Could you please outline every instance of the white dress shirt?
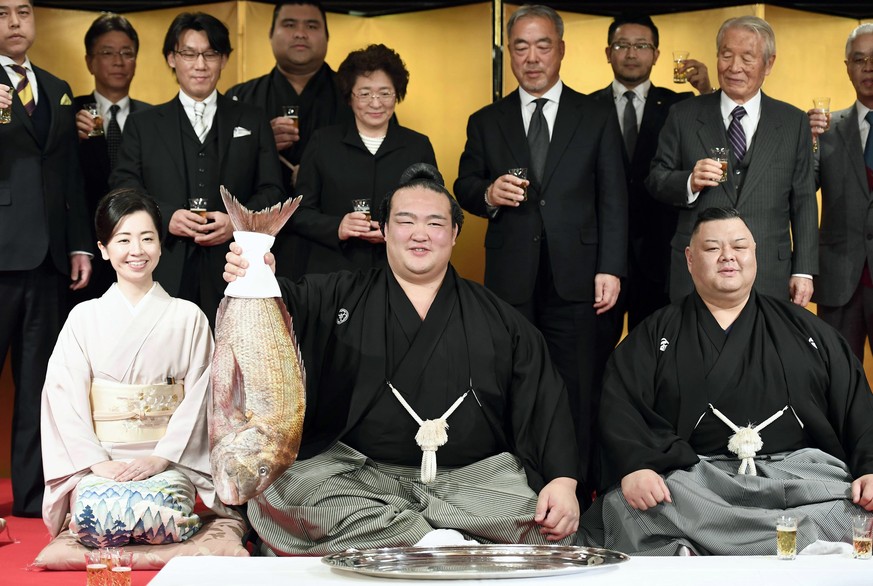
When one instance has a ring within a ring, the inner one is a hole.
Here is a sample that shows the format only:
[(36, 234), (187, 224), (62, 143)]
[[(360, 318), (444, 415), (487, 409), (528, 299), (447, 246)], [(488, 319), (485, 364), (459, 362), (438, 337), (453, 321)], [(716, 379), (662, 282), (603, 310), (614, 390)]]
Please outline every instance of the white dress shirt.
[[(8, 56), (0, 55), (0, 64), (4, 68), (9, 79), (12, 87), (16, 88), (20, 80), (21, 76), (10, 67), (18, 64)], [(29, 58), (26, 57), (22, 66), (26, 69), (29, 82), (33, 95), (35, 105), (37, 105), (39, 100), (38, 83)]]
[[(206, 107), (203, 116), (203, 120), (206, 131), (205, 136), (211, 129), (217, 109), (217, 90), (214, 90), (207, 98), (202, 101)], [(195, 120), (194, 104), (197, 101), (192, 98), (180, 90), (179, 95), (179, 99), (193, 127)]]
[[(625, 94), (629, 89), (617, 80), (613, 80), (612, 87), (614, 101), (622, 134), (624, 136), (624, 113), (627, 101)], [(634, 107), (636, 113), (637, 125), (638, 131), (643, 117), (646, 99), (652, 84), (650, 80), (647, 80), (630, 90), (635, 94)]]

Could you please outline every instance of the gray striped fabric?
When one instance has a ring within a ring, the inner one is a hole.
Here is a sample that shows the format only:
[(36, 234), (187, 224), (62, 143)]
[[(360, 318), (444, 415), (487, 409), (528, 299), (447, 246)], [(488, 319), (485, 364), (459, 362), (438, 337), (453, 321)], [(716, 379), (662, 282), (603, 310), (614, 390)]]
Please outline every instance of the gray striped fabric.
[(597, 501), (583, 516), (580, 540), (586, 545), (597, 545), (631, 554), (652, 555), (676, 555), (683, 544), (699, 555), (776, 555), (775, 522), (777, 517), (787, 512), (798, 517), (798, 551), (817, 540), (851, 542), (851, 516), (864, 511), (850, 501), (851, 476), (845, 464), (835, 457), (814, 449), (804, 449), (792, 453), (756, 458), (758, 476), (737, 475), (739, 460), (723, 458), (703, 460), (690, 469), (671, 472), (664, 477), (674, 503), (665, 503), (644, 512), (633, 509), (625, 500), (620, 489), (613, 490)]
[(411, 546), (432, 530), (439, 528), (455, 529), (483, 543), (549, 543), (572, 544), (573, 535), (562, 542), (545, 542), (533, 520), (538, 496), (528, 487), (523, 469), (515, 456), (503, 453), (462, 468), (439, 468), (435, 482), (425, 485), (420, 482), (420, 468), (376, 463), (352, 448), (339, 443), (316, 457), (296, 462), (261, 495), (248, 503), (248, 514), (254, 528), (263, 541), (262, 553), (266, 555), (329, 554), (352, 548), (366, 548)]

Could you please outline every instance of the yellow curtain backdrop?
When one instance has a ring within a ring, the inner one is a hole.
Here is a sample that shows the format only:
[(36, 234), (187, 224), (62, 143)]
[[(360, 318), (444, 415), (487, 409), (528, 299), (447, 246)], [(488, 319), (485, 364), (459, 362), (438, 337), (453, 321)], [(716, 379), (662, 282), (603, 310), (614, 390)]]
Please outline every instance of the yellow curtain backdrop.
[[(412, 74), (407, 99), (396, 108), (400, 122), (431, 137), (438, 162), (449, 188), (456, 178), (458, 159), (464, 147), (467, 116), (491, 101), (491, 23), (490, 2), (466, 6), (371, 18), (329, 13), (330, 42), (327, 60), (335, 69), (348, 52), (371, 43), (383, 43), (399, 52)], [(659, 28), (662, 55), (652, 74), (654, 84), (685, 91), (692, 88), (673, 84), (670, 51), (681, 48), (708, 65), (713, 85), (717, 85), (715, 66), (715, 38), (719, 26), (726, 18), (753, 13), (768, 20), (776, 31), (777, 57), (773, 72), (765, 82), (764, 92), (807, 111), (813, 96), (831, 96), (834, 111), (851, 105), (855, 95), (843, 66), (845, 38), (859, 22), (756, 3), (733, 7), (680, 13), (653, 17)], [(37, 39), (29, 55), (35, 63), (68, 81), (76, 95), (92, 91), (93, 85), (84, 63), (83, 35), (97, 14), (83, 11), (36, 8)], [(199, 5), (187, 9), (208, 12), (228, 24), (235, 49), (218, 85), (220, 90), (269, 71), (274, 63), (268, 40), (272, 6), (257, 2), (235, 1)], [(586, 93), (601, 89), (613, 79), (604, 54), (609, 17), (564, 12), (566, 51), (561, 76), (570, 87)], [(176, 83), (161, 54), (164, 35), (178, 9), (166, 9), (128, 14), (140, 36), (141, 48), (131, 95), (154, 104), (169, 100), (177, 91)], [(484, 220), (468, 215), (452, 261), (463, 276), (481, 281), (484, 270)], [(11, 428), (12, 382), (7, 360), (0, 382), (0, 431)], [(0, 432), (0, 476), (8, 476), (8, 432)], [(504, 91), (517, 87), (505, 55)], [(868, 379), (873, 377), (873, 361), (867, 353)], [(506, 5), (506, 19), (517, 6)]]

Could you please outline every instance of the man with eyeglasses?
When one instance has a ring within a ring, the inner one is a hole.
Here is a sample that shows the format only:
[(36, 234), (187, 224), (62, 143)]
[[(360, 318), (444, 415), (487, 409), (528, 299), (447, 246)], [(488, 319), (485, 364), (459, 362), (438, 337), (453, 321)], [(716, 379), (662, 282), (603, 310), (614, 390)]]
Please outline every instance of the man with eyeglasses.
[(822, 207), (819, 246), (819, 274), (816, 278), (813, 301), (817, 303), (817, 314), (843, 334), (856, 356), (863, 362), (865, 338), (873, 342), (873, 282), (870, 269), (873, 257), (870, 235), (873, 231), (873, 212), (869, 206), (873, 189), (873, 88), (873, 24), (867, 23), (856, 27), (847, 39), (845, 53), (847, 74), (856, 92), (856, 100), (852, 107), (828, 115), (819, 110), (809, 110), (810, 125), (818, 147), (814, 151), (817, 186), (821, 188)]
[[(620, 339), (624, 324), (624, 311), (628, 313), (628, 329), (632, 329), (651, 313), (669, 303), (668, 289), (670, 258), (670, 241), (675, 230), (678, 212), (675, 207), (656, 201), (647, 190), (644, 183), (657, 147), (659, 135), (671, 106), (675, 103), (693, 96), (692, 92), (676, 92), (670, 89), (654, 86), (649, 77), (660, 55), (658, 28), (649, 16), (626, 15), (615, 18), (608, 28), (608, 43), (605, 53), (615, 75), (611, 85), (591, 94), (594, 98), (613, 106), (623, 135), (625, 147), (623, 158), (628, 191), (628, 276), (623, 282), (616, 310), (605, 314), (598, 325), (606, 337), (604, 344), (614, 346)], [(712, 92), (706, 65), (690, 58), (685, 64), (688, 82), (702, 94)]]
[[(487, 219), (485, 285), (520, 311), (543, 332), (551, 356), (567, 386), (580, 454), (580, 476), (584, 478), (577, 493), (581, 502), (590, 501), (591, 491), (597, 487), (593, 450), (593, 429), (603, 368), (613, 347), (598, 343), (597, 318), (614, 307), (627, 264), (627, 192), (622, 168), (621, 137), (612, 106), (575, 92), (560, 81), (560, 66), (564, 55), (563, 22), (557, 11), (542, 5), (523, 5), (510, 18), (507, 31), (512, 70), (520, 86), (501, 100), (471, 115), (467, 128), (467, 142), (460, 161), (454, 192), (464, 209)], [(513, 175), (509, 170), (527, 167), (527, 180)]]
[[(108, 182), (111, 171), (116, 163), (122, 134), (128, 116), (133, 112), (149, 107), (147, 103), (129, 98), (129, 91), (135, 73), (139, 42), (137, 32), (126, 17), (112, 13), (104, 13), (94, 20), (85, 35), (84, 42), (86, 51), (85, 62), (94, 79), (94, 92), (74, 98), (80, 155), (92, 243), (97, 241), (93, 220), (100, 199), (109, 191)], [(71, 293), (68, 300), (69, 309), (83, 301), (101, 296), (115, 280), (115, 273), (106, 261), (97, 259), (92, 262), (93, 272), (88, 286)], [(90, 136), (96, 125), (96, 119), (84, 108), (87, 103), (96, 103), (98, 112), (102, 120), (102, 135)]]
[(0, 125), (0, 251), (0, 361), (9, 350), (15, 393), (11, 433), (12, 515), (40, 518), (44, 486), (40, 442), (40, 402), (47, 364), (61, 327), (61, 308), (66, 305), (65, 290), (86, 287), (91, 273), (90, 252), (93, 248), (82, 187), (70, 85), (30, 62), (27, 54), (35, 39), (35, 16), (31, 0), (0, 0), (0, 109), (10, 109), (10, 119)]
[[(250, 209), (262, 209), (278, 202), (283, 196), (277, 153), (268, 121), (260, 109), (228, 98), (218, 93), (215, 86), (232, 50), (227, 27), (213, 16), (202, 13), (181, 13), (171, 24), (164, 40), (163, 53), (180, 86), (179, 95), (169, 102), (132, 114), (127, 120), (117, 165), (110, 178), (111, 188), (130, 187), (144, 190), (157, 200), (165, 222), (161, 262), (155, 272), (155, 278), (170, 295), (190, 300), (198, 304), (214, 325), (216, 310), (225, 290), (222, 276), (224, 261), (223, 245), (232, 238), (233, 228), (219, 195), (219, 186), (223, 185)], [(189, 199), (206, 199), (205, 218), (189, 209)]]
[[(227, 96), (261, 107), (269, 118), (282, 165), (283, 188), (291, 190), (296, 182), (296, 173), (307, 145), (316, 130), (336, 124), (351, 122), (353, 118), (351, 109), (338, 90), (334, 72), (325, 61), (329, 37), (326, 13), (319, 0), (278, 0), (275, 4), (269, 37), (276, 65), (268, 74), (234, 86), (228, 91)], [(288, 224), (277, 237), (272, 251), (283, 261), (278, 266), (279, 275), (295, 279), (304, 273), (311, 245), (309, 240), (295, 235)], [(283, 114), (282, 106), (298, 105), (298, 117), (295, 121)]]
[[(757, 291), (806, 307), (813, 292), (812, 276), (818, 272), (818, 215), (813, 170), (812, 143), (808, 119), (798, 108), (764, 94), (761, 88), (776, 59), (775, 35), (770, 25), (761, 18), (748, 15), (725, 20), (717, 35), (717, 68), (720, 91), (683, 101), (670, 109), (646, 185), (655, 198), (680, 209), (677, 227), (671, 243), (670, 298), (675, 301), (689, 294), (693, 287), (686, 266), (684, 250), (688, 244), (698, 211), (710, 207), (733, 207), (743, 214), (759, 246)], [(712, 154), (711, 148), (729, 148), (726, 172)]]

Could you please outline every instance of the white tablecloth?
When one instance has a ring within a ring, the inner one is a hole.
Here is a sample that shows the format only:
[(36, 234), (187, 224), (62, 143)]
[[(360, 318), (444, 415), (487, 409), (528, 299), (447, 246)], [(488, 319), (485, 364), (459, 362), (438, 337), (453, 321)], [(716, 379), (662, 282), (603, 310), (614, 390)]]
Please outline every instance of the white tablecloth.
[(637, 557), (620, 565), (569, 575), (518, 579), (445, 581), (376, 578), (332, 569), (322, 563), (318, 557), (268, 558), (200, 557), (176, 557), (150, 582), (150, 586), (189, 586), (193, 585), (250, 586), (282, 585), (287, 586), (341, 586), (382, 583), (386, 586), (408, 586), (489, 584), (493, 586), (509, 586), (521, 583), (542, 586), (568, 585), (583, 586), (609, 585), (614, 586), (739, 586), (744, 584), (758, 586), (873, 586), (873, 560), (855, 560), (848, 556), (801, 556), (791, 561), (782, 561), (771, 557)]

